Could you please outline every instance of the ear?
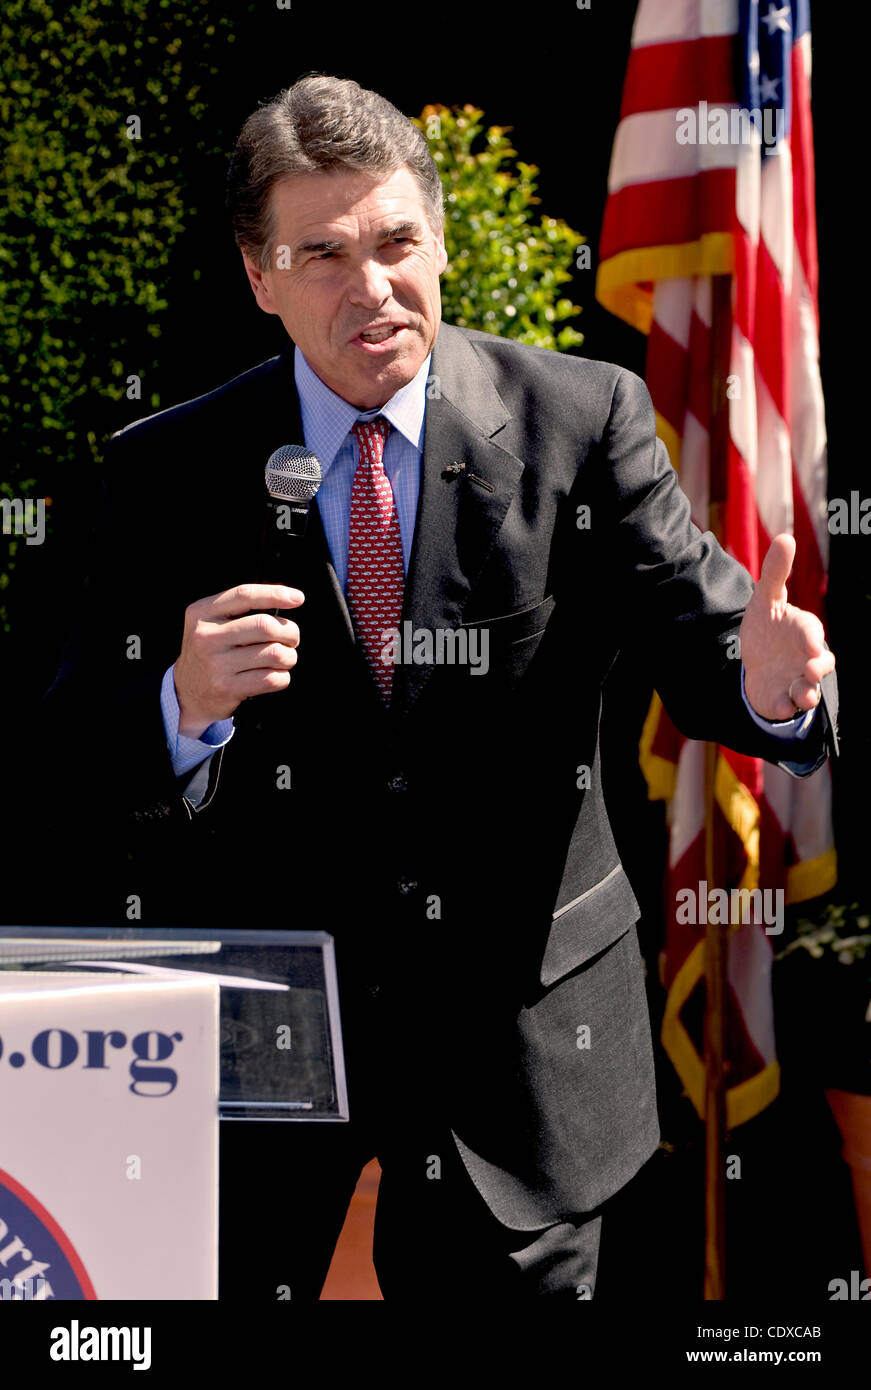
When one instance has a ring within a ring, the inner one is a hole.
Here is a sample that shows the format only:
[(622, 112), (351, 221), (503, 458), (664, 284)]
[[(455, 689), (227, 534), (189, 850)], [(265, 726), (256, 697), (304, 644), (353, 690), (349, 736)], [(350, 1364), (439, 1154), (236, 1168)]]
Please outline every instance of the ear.
[(279, 314), (270, 290), (268, 272), (264, 272), (256, 262), (243, 252), (243, 261), (248, 279), (259, 307), (267, 314)]
[(448, 258), (444, 242), (444, 231), (440, 230), (436, 238), (436, 260), (437, 274), (440, 275), (444, 272), (448, 262)]

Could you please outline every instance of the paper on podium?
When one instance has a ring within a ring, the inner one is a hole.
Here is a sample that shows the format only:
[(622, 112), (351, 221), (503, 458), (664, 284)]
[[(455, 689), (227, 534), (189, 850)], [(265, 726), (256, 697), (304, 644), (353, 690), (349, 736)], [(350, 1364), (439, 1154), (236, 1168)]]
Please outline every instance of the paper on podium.
[(1, 970), (0, 983), (0, 1234), (6, 1258), (0, 1273), (0, 1299), (214, 1299), (217, 1295), (218, 1057), (219, 989), (206, 979), (96, 973), (37, 973)]

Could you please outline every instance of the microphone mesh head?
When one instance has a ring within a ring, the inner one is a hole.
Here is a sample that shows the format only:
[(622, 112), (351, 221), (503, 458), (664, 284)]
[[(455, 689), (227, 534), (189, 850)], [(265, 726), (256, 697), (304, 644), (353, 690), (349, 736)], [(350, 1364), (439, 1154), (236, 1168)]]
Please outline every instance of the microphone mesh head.
[(322, 470), (318, 458), (304, 446), (290, 444), (279, 447), (270, 457), (265, 468), (266, 487), (271, 497), (278, 500), (309, 502), (314, 498), (322, 480)]

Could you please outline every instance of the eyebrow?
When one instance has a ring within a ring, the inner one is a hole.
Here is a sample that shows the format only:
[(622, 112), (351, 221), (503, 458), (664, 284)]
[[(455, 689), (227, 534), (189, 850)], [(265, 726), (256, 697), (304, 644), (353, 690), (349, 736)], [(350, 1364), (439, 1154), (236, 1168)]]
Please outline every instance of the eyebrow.
[(323, 240), (321, 241), (307, 241), (299, 244), (296, 249), (296, 255), (312, 252), (334, 251), (341, 250), (344, 244), (343, 242), (336, 240)]
[(421, 224), (413, 220), (405, 220), (389, 228), (383, 235), (381, 239), (386, 240), (402, 235), (410, 234), (416, 236), (421, 234)]
[[(340, 240), (327, 239), (323, 240), (304, 241), (297, 246), (295, 255), (340, 251), (346, 244)], [(405, 220), (388, 228), (379, 236), (379, 241), (386, 241), (402, 235), (421, 236), (421, 224), (414, 220)]]

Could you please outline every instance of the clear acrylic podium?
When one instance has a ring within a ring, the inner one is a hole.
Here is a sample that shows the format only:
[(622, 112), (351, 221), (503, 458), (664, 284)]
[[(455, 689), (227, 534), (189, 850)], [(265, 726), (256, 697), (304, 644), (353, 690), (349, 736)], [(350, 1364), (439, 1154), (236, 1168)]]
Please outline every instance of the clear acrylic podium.
[(222, 1120), (279, 1120), (341, 1122), (349, 1119), (333, 939), (325, 932), (136, 928), (100, 929), (0, 927), (0, 970), (119, 972), (146, 975), (157, 970), (190, 979), (190, 972), (204, 973), (220, 985), (220, 1078), (219, 1115)]

